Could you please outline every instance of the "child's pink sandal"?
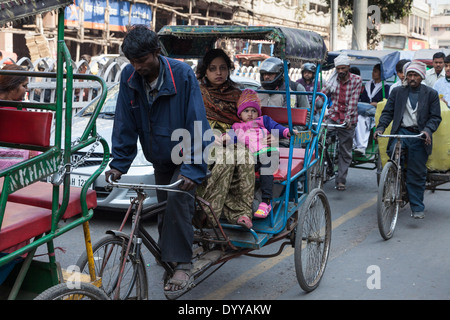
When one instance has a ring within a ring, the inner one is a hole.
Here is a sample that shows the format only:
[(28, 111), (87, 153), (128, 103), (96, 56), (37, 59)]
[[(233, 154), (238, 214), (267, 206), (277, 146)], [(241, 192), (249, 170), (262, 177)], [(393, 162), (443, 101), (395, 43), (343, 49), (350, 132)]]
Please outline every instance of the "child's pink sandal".
[(269, 214), (272, 208), (271, 205), (264, 202), (261, 202), (259, 206), (257, 211), (254, 213), (254, 217), (257, 218), (266, 218)]

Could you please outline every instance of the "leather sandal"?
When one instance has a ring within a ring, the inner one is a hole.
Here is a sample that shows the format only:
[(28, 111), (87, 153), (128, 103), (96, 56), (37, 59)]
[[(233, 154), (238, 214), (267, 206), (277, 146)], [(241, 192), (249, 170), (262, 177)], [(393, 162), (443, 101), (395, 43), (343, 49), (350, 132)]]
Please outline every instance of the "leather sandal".
[(346, 188), (345, 184), (340, 183), (335, 186), (336, 190), (341, 191), (345, 191), (346, 189)]
[[(190, 270), (180, 269), (176, 269), (175, 273), (176, 272), (180, 271), (185, 273), (188, 277), (188, 279), (173, 279), (173, 275), (166, 283), (164, 287), (164, 293), (167, 299), (171, 300), (175, 300), (194, 287), (194, 278)], [(177, 286), (181, 289), (176, 290), (172, 290), (173, 286)], [(170, 289), (166, 290), (166, 286), (170, 286)]]

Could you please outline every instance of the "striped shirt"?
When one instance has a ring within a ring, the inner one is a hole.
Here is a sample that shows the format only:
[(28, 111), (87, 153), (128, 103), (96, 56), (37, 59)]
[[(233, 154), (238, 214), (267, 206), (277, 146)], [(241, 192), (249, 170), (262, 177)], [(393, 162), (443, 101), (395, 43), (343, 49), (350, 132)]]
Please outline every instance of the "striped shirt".
[(362, 81), (361, 77), (351, 73), (348, 73), (348, 79), (342, 82), (340, 81), (339, 76), (326, 83), (321, 92), (329, 97), (333, 103), (328, 112), (329, 113), (328, 117), (338, 123), (347, 123), (356, 124), (358, 119), (357, 106), (362, 88)]

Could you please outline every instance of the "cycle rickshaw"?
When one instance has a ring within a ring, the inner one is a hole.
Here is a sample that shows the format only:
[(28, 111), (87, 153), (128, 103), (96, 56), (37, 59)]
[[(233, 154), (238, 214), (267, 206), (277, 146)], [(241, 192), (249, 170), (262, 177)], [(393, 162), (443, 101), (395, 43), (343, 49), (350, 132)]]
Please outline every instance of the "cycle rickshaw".
[[(286, 84), (287, 108), (263, 107), (263, 114), (267, 114), (280, 123), (288, 123), (291, 133), (294, 125), (301, 125), (307, 128), (290, 139), (289, 148), (279, 148), (280, 160), (278, 171), (274, 175), (275, 182), (272, 210), (268, 218), (253, 221), (253, 228), (249, 230), (241, 226), (229, 224), (220, 220), (219, 213), (212, 212), (217, 226), (211, 228), (195, 227), (193, 267), (194, 285), (199, 283), (229, 260), (244, 255), (259, 257), (271, 257), (280, 254), (286, 245), (293, 245), (297, 279), (302, 289), (308, 292), (316, 289), (324, 273), (330, 249), (331, 233), (331, 213), (329, 203), (323, 190), (310, 188), (309, 174), (311, 167), (316, 161), (319, 127), (312, 128), (312, 118), (307, 118), (308, 113), (313, 113), (315, 105), (308, 109), (290, 109), (290, 94), (313, 94), (313, 102), (318, 94), (317, 88), (312, 92), (291, 92)], [(174, 266), (161, 260), (161, 252), (157, 243), (139, 222), (147, 217), (141, 208), (142, 199), (146, 197), (145, 191), (151, 189), (176, 191), (179, 182), (169, 185), (134, 185), (111, 181), (111, 187), (133, 188), (139, 194), (132, 202), (119, 230), (109, 230), (106, 236), (93, 245), (97, 273), (102, 276), (104, 289), (114, 299), (146, 299), (148, 294), (148, 286), (141, 249), (143, 245), (150, 251), (169, 277), (174, 274)], [(194, 26), (166, 26), (158, 33), (164, 55), (175, 58), (192, 59), (202, 59), (207, 49), (215, 47), (219, 39), (269, 40), (275, 43), (275, 55), (283, 59), (285, 78), (288, 82), (288, 65), (305, 61), (316, 61), (320, 65), (326, 57), (326, 48), (322, 39), (318, 34), (307, 31), (278, 27)], [(265, 246), (285, 239), (275, 254), (261, 255), (253, 252)], [(198, 196), (195, 198), (197, 210), (212, 210), (208, 203)], [(122, 228), (133, 211), (131, 233), (124, 233)], [(164, 210), (165, 204), (161, 202), (148, 211), (154, 213)], [(86, 257), (81, 256), (77, 266), (86, 271)], [(305, 186), (300, 194), (297, 188), (300, 180)], [(281, 91), (260, 91), (273, 93)], [(106, 275), (110, 281), (106, 284)], [(328, 99), (323, 95), (326, 104)]]
[[(56, 79), (56, 102), (47, 103), (0, 101), (0, 146), (13, 149), (34, 150), (39, 154), (0, 171), (1, 194), (0, 199), (0, 296), (5, 299), (58, 299), (64, 297), (68, 299), (107, 299), (105, 293), (100, 289), (101, 281), (92, 271), (88, 277), (82, 277), (80, 272), (76, 278), (81, 282), (68, 285), (64, 282), (75, 274), (64, 272), (56, 261), (54, 239), (83, 224), (87, 253), (92, 258), (88, 221), (93, 217), (93, 210), (96, 206), (96, 193), (88, 188), (105, 168), (109, 158), (109, 148), (107, 142), (96, 133), (96, 120), (106, 96), (107, 91), (106, 84), (101, 78), (91, 75), (74, 75), (70, 53), (64, 41), (64, 8), (72, 4), (71, 0), (37, 0), (22, 2), (0, 0), (0, 25), (34, 15), (54, 10), (58, 11), (57, 50), (57, 72), (8, 71), (0, 70), (1, 74), (16, 76), (21, 75)], [(101, 89), (100, 101), (81, 137), (72, 142), (71, 134), (73, 79), (79, 79), (95, 81)], [(70, 188), (71, 156), (74, 152), (98, 143), (104, 147), (104, 157), (102, 163), (82, 188)], [(37, 259), (36, 250), (47, 245), (48, 262)], [(42, 182), (51, 176), (52, 183)]]
[[(384, 91), (384, 83), (395, 75), (395, 67), (401, 54), (397, 51), (383, 50), (378, 51), (366, 50), (344, 50), (335, 52), (329, 52), (327, 62), (323, 70), (329, 70), (334, 68), (334, 59), (341, 54), (346, 54), (351, 58), (350, 67), (359, 67), (363, 81), (363, 86), (365, 81), (371, 80), (373, 66), (377, 64), (381, 65), (381, 73), (383, 97), (387, 97)], [(314, 170), (315, 181), (319, 187), (324, 183), (333, 178), (337, 172), (338, 146), (339, 142), (335, 136), (329, 136), (328, 131), (328, 127), (344, 127), (341, 125), (332, 125), (322, 124), (322, 131), (319, 140), (319, 152), (321, 155), (319, 164)], [(377, 108), (365, 103), (358, 103), (359, 113), (370, 116), (372, 120), (372, 126), (365, 154), (361, 154), (353, 151), (350, 167), (366, 170), (376, 170), (377, 178), (377, 182), (379, 182), (382, 166), (378, 143), (373, 137), (375, 129), (374, 123), (375, 111), (387, 101), (379, 102)]]

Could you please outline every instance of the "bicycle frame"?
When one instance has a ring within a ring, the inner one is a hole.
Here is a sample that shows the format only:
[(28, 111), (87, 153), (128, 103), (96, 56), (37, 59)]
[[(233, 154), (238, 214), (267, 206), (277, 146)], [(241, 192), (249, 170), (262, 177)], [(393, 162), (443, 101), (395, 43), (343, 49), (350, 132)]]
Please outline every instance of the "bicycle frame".
[[(327, 172), (330, 165), (334, 175), (334, 168), (336, 157), (338, 150), (338, 141), (336, 135), (336, 140), (331, 144), (328, 138), (328, 127), (333, 128), (344, 128), (348, 125), (346, 123), (340, 124), (334, 124), (324, 122), (326, 123), (322, 123), (322, 127), (319, 140), (319, 143), (321, 147), (320, 153), (319, 166), (319, 171), (321, 176), (324, 171), (324, 165)], [(327, 180), (328, 182), (327, 176), (321, 177), (324, 184)], [(333, 153), (332, 157), (329, 156), (330, 148)], [(325, 175), (327, 175), (326, 171)], [(316, 125), (316, 123), (313, 124)]]
[(387, 138), (392, 138), (397, 139), (394, 148), (393, 152), (389, 160), (391, 162), (396, 166), (397, 171), (397, 175), (396, 182), (397, 180), (396, 190), (402, 191), (400, 190), (402, 189), (397, 189), (402, 187), (401, 180), (402, 182), (402, 171), (401, 156), (402, 146), (401, 139), (416, 138), (420, 138), (423, 136), (423, 132), (419, 134), (415, 135), (400, 135), (396, 134), (392, 135), (393, 134), (385, 135), (378, 135), (378, 137)]

